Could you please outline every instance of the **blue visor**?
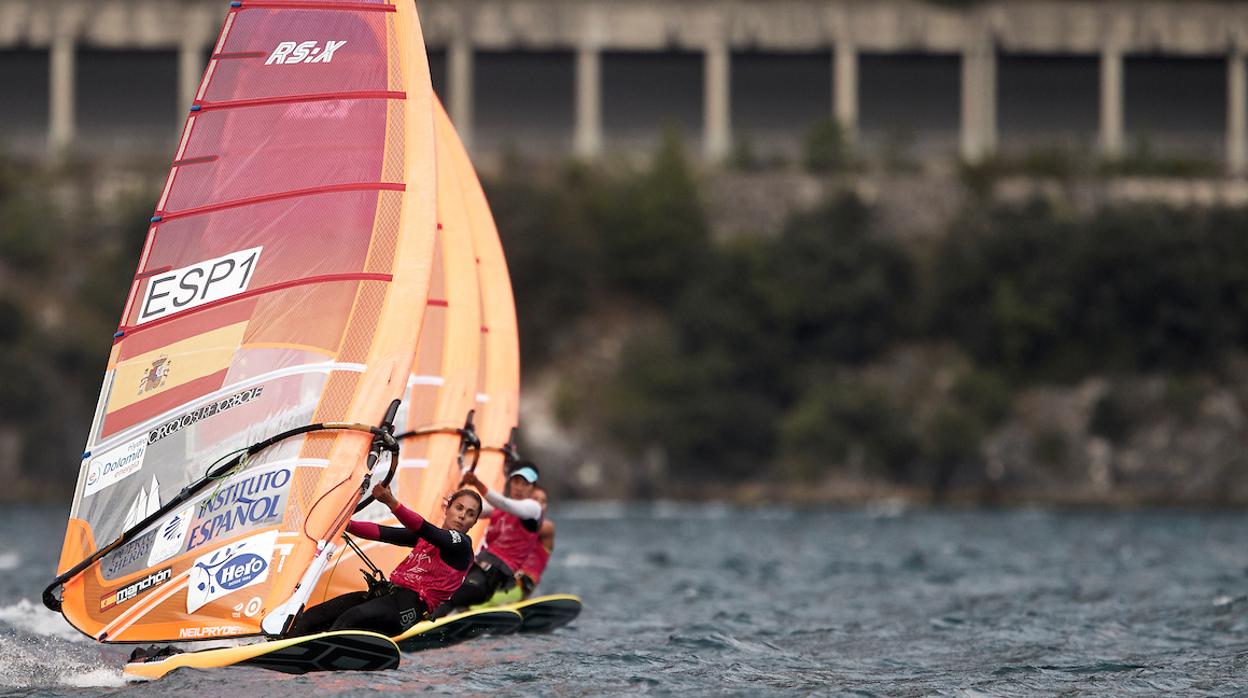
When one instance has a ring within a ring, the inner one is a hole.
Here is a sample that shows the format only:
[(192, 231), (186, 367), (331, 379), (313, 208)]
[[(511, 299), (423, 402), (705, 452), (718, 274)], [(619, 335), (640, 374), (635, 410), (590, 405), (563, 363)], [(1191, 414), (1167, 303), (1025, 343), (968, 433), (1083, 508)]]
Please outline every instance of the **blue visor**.
[(517, 470), (511, 474), (511, 477), (521, 477), (530, 483), (535, 483), (538, 479), (538, 474), (532, 467), (524, 467)]

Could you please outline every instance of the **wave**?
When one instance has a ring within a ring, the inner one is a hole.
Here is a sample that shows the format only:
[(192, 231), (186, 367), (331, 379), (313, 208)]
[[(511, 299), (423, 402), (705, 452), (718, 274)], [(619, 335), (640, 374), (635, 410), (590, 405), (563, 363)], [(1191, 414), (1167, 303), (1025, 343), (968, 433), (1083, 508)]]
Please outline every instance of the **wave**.
[[(26, 599), (18, 604), (0, 609), (0, 655), (6, 659), (0, 666), (0, 687), (11, 688), (44, 689), (59, 685), (79, 688), (100, 687), (120, 687), (126, 684), (119, 662), (108, 660), (96, 647), (77, 641), (81, 636), (64, 622), (58, 615), (37, 607)], [(63, 632), (62, 628), (77, 636), (71, 642)], [(55, 621), (56, 626), (50, 625), (49, 620)]]
[(41, 604), (32, 602), (27, 599), (22, 599), (16, 604), (0, 608), (0, 624), (35, 635), (83, 642), (88, 641), (87, 637), (69, 625), (61, 615), (48, 609)]

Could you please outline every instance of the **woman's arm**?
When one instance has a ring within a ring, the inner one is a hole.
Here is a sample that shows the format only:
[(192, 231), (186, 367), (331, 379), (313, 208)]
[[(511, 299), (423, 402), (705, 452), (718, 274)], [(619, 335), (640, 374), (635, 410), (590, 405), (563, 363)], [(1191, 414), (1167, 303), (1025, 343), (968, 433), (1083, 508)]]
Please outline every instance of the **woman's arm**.
[(414, 546), (418, 538), (416, 533), (406, 528), (383, 526), (370, 522), (351, 521), (347, 528), (347, 533), (369, 540), (378, 541), (390, 544), (410, 547)]
[(404, 528), (383, 526), (370, 522), (362, 522), (352, 521), (348, 523), (347, 533), (371, 540), (409, 547), (414, 546), (418, 538), (418, 532), (424, 521), (419, 515), (403, 507), (387, 486), (379, 484), (373, 488), (373, 495), (376, 500), (391, 509)]
[(542, 547), (548, 552), (553, 552), (555, 536), (555, 526), (553, 522), (548, 519), (543, 521), (539, 534)]
[(495, 491), (487, 491), (484, 496), (487, 502), (491, 504), (494, 508), (514, 515), (523, 520), (538, 521), (542, 516), (541, 506), (536, 500), (528, 499), (521, 500), (509, 498)]
[(471, 539), (467, 535), (451, 530), (442, 529), (430, 523), (417, 513), (400, 504), (393, 511), (396, 517), (411, 532), (430, 543), (438, 550), (441, 557), (447, 564), (457, 569), (467, 569), (474, 559)]
[(541, 519), (542, 512), (541, 506), (536, 500), (528, 499), (511, 499), (491, 490), (473, 473), (469, 472), (464, 476), (463, 483), (474, 487), (483, 495), (485, 502), (482, 513), (483, 517), (493, 513), (495, 509), (512, 514), (523, 520), (536, 522)]

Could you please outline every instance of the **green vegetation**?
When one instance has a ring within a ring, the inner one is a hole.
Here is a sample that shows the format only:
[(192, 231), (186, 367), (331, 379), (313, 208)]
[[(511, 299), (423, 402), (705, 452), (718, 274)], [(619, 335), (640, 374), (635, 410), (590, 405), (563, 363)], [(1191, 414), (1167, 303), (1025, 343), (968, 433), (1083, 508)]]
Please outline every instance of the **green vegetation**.
[(841, 171), (850, 168), (853, 164), (849, 140), (842, 125), (835, 120), (829, 118), (816, 123), (806, 134), (804, 142), (804, 166), (811, 173), (829, 173)]
[(116, 325), (147, 229), (146, 221), (157, 192), (143, 186), (104, 205), (94, 196), (95, 174), (87, 163), (66, 163), (61, 170), (42, 170), (22, 163), (0, 160), (0, 375), (5, 383), (0, 402), (1, 431), (18, 436), (20, 470), (36, 481), (60, 487), (76, 472)]
[[(712, 236), (699, 175), (673, 134), (644, 167), (620, 162), (546, 169), (512, 159), (486, 186), (505, 244), (518, 307), (526, 377), (560, 369), (551, 405), (560, 424), (632, 458), (662, 462), (674, 480), (819, 482), (838, 473), (943, 492), (958, 483), (984, 483), (986, 439), (1016, 415), (1018, 392), (1037, 383), (1074, 385), (1093, 377), (1113, 376), (1107, 391), (1087, 407), (1088, 431), (1121, 445), (1146, 421), (1141, 400), (1117, 379), (1154, 371), (1168, 378), (1151, 403), (1189, 422), (1198, 418), (1216, 366), (1248, 348), (1248, 209), (1103, 208), (1086, 216), (1050, 203), (999, 205), (991, 195), (992, 181), (1007, 168), (996, 162), (962, 170), (969, 197), (943, 237), (916, 242), (881, 229), (876, 210), (848, 191), (792, 215), (779, 229), (720, 240)], [(20, 435), (22, 471), (62, 482), (75, 471), (116, 319), (143, 239), (154, 186), (102, 202), (79, 163), (71, 174), (0, 163), (0, 357), (2, 429)], [(832, 123), (811, 131), (803, 162), (820, 174), (854, 167), (840, 131)], [(1051, 430), (1028, 441), (1032, 460), (1056, 468), (1078, 450), (1065, 432)], [(1057, 177), (1089, 173), (1062, 150), (1038, 154), (1025, 165)], [(752, 171), (760, 159), (742, 142), (737, 166)]]
[[(526, 336), (526, 357), (574, 356), (587, 335), (577, 320), (616, 316), (621, 306), (642, 323), (608, 328), (624, 343), (604, 390), (559, 388), (559, 417), (639, 460), (659, 445), (676, 479), (816, 481), (838, 471), (941, 490), (984, 475), (983, 440), (1010, 417), (1017, 391), (1039, 382), (1076, 383), (1091, 376), (1208, 369), (1248, 344), (1248, 210), (1184, 211), (1152, 206), (1103, 210), (1077, 217), (1045, 202), (1000, 207), (988, 197), (972, 197), (945, 237), (929, 245), (904, 244), (877, 234), (872, 208), (845, 192), (791, 218), (778, 234), (715, 241), (710, 237), (695, 175), (670, 138), (648, 169), (618, 167), (564, 174), (557, 189), (559, 215), (520, 225), (501, 210), (499, 217), (514, 269), (522, 324), (546, 329)], [(952, 346), (949, 386), (910, 392), (887, 379), (890, 353), (909, 346)], [(1128, 399), (1112, 391), (1092, 410), (1090, 430), (1117, 443), (1128, 436), (1140, 417)], [(1032, 458), (1053, 467), (1067, 457), (1070, 445), (1060, 432), (1045, 432), (1033, 444)], [(1189, 416), (1196, 410), (1202, 383), (1178, 379), (1167, 392), (1167, 403)], [(528, 251), (557, 249), (568, 274), (524, 272)], [(496, 206), (533, 183), (505, 178), (490, 187)], [(1071, 170), (1064, 153), (1055, 151), (1038, 160), (1056, 176)], [(553, 301), (565, 296), (584, 300), (572, 313)]]

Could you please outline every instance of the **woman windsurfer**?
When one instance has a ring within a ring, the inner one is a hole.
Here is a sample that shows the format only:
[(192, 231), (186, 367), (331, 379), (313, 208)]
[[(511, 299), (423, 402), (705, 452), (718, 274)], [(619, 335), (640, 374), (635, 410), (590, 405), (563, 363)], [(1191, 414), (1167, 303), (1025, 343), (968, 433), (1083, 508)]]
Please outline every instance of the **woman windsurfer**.
[(516, 581), (520, 588), (522, 597), (527, 599), (536, 588), (553, 552), (555, 535), (555, 524), (546, 515), (548, 504), (548, 494), (542, 486), (534, 486), (532, 494), (532, 499), (538, 502), (542, 509), (542, 522), (539, 531), (539, 540), (516, 572)]
[(486, 503), (480, 515), (490, 518), (490, 524), (485, 535), (485, 543), (459, 589), (444, 603), (433, 612), (433, 617), (440, 617), (455, 611), (488, 601), (497, 590), (511, 588), (515, 583), (515, 574), (539, 540), (543, 511), (541, 505), (530, 497), (538, 477), (538, 468), (533, 464), (523, 460), (515, 465), (507, 482), (505, 495), (492, 491), (471, 472), (464, 476), (463, 484), (473, 487), (483, 495)]
[(399, 503), (387, 486), (377, 484), (372, 491), (375, 499), (390, 509), (403, 527), (387, 527), (368, 522), (351, 521), (346, 531), (358, 537), (412, 548), (412, 553), (394, 569), (382, 591), (356, 592), (342, 595), (306, 610), (291, 628), (290, 635), (304, 635), (331, 630), (368, 630), (391, 636), (399, 635), (445, 602), (460, 585), (473, 563), (473, 544), (467, 532), (476, 523), (482, 508), (481, 496), (469, 488), (453, 493), (446, 501), (443, 526), (439, 528)]

